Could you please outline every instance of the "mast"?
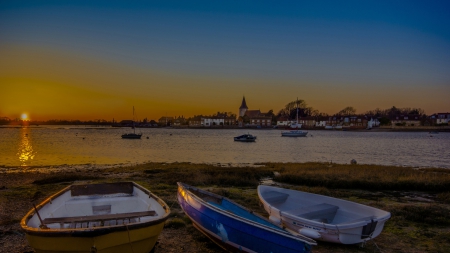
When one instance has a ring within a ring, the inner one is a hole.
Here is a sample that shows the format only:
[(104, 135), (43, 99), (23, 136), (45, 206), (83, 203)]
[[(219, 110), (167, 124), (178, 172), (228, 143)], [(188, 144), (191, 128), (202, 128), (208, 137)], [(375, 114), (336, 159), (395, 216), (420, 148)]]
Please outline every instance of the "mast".
[(296, 102), (297, 108), (296, 122), (297, 121), (296, 123), (298, 128), (298, 96), (297, 98), (297, 104)]
[(133, 108), (133, 124), (132, 122), (133, 126), (132, 124), (134, 132), (135, 135), (135, 130), (134, 117), (134, 105)]

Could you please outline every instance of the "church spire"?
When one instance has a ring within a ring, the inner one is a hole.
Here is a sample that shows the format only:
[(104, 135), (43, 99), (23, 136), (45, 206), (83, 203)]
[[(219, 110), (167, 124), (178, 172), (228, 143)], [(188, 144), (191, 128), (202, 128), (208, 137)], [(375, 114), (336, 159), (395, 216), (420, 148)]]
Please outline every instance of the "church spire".
[(242, 104), (241, 105), (239, 109), (248, 109), (247, 104), (246, 106), (245, 96), (243, 96)]

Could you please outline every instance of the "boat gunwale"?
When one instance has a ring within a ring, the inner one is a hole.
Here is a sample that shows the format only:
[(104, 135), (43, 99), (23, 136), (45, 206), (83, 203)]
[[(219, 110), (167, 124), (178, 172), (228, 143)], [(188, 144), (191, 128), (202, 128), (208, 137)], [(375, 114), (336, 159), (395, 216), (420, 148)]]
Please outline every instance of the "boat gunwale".
[[(281, 219), (283, 216), (293, 220), (300, 221), (303, 223), (321, 228), (338, 230), (343, 229), (349, 229), (365, 225), (367, 225), (367, 220), (352, 222), (343, 222), (339, 224), (332, 224), (315, 221), (308, 219), (289, 213), (283, 211), (278, 208), (273, 206), (264, 199), (261, 195), (260, 187), (265, 185), (260, 185), (257, 190), (258, 196), (263, 203), (269, 205), (270, 209), (275, 211), (279, 213)], [(375, 217), (371, 218), (372, 221), (383, 222), (387, 221), (391, 217), (391, 213), (378, 208), (373, 207), (347, 200), (335, 198), (323, 195), (306, 192), (302, 191), (298, 191), (298, 192), (309, 194), (311, 195), (324, 197), (332, 199), (336, 199), (343, 202), (350, 203), (355, 205), (359, 205), (364, 207), (382, 211), (388, 213), (380, 217)], [(288, 190), (293, 191), (297, 191), (295, 190), (284, 188), (272, 186), (267, 186), (269, 187)]]
[[(85, 228), (69, 228), (59, 229), (52, 228), (44, 229), (36, 227), (31, 227), (27, 225), (28, 221), (36, 214), (35, 208), (30, 209), (25, 216), (21, 219), (20, 224), (26, 234), (48, 237), (69, 237), (74, 236), (85, 237), (105, 235), (114, 232), (121, 231), (134, 230), (159, 224), (165, 222), (168, 218), (170, 213), (170, 209), (164, 201), (155, 195), (149, 190), (134, 182), (130, 182), (133, 186), (147, 194), (156, 200), (161, 205), (165, 212), (165, 213), (161, 218), (144, 222), (109, 226)], [(36, 210), (38, 211), (53, 200), (70, 190), (72, 185), (70, 185), (47, 198), (36, 206)]]
[[(191, 186), (185, 184), (180, 182), (176, 183), (183, 188), (189, 195), (198, 201), (202, 204), (213, 210), (231, 218), (236, 219), (243, 222), (253, 226), (254, 225), (262, 229), (271, 231), (278, 234), (289, 237), (289, 238), (299, 240), (305, 243), (313, 246), (318, 245), (316, 241), (312, 239), (302, 235), (294, 235), (286, 231), (282, 227), (272, 223), (269, 220), (245, 207), (244, 207), (233, 201), (225, 197)], [(228, 201), (263, 220), (281, 229), (279, 230), (274, 228), (257, 222), (253, 221), (241, 216), (231, 213), (212, 205), (196, 195), (189, 190), (189, 188), (197, 189), (199, 191), (203, 193), (217, 198), (224, 199)]]

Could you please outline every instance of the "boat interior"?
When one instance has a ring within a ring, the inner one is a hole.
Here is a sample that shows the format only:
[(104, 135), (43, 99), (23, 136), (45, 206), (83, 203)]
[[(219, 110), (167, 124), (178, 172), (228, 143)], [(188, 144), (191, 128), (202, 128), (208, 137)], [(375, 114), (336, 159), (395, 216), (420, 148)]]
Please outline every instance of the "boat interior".
[(101, 186), (106, 184), (83, 186), (73, 186), (67, 191), (48, 202), (38, 210), (39, 216), (35, 213), (27, 223), (28, 227), (44, 227), (54, 229), (67, 229), (88, 228), (112, 226), (137, 223), (158, 219), (165, 215), (165, 210), (158, 200), (149, 196), (149, 194), (136, 187), (130, 183), (122, 187), (119, 185), (107, 184), (110, 189)]
[[(348, 224), (363, 221), (369, 221), (377, 217), (377, 209), (370, 210), (370, 209), (359, 205), (346, 203), (343, 205), (339, 203), (334, 203), (328, 199), (322, 199), (319, 197), (314, 198), (305, 196), (305, 197), (298, 196), (296, 197), (284, 192), (274, 191), (268, 191), (263, 193), (264, 198), (269, 204), (285, 213), (305, 219), (322, 223), (338, 225), (336, 224)], [(348, 208), (351, 204), (352, 208)]]
[(281, 228), (271, 223), (265, 219), (255, 214), (251, 211), (221, 196), (212, 193), (197, 189), (191, 187), (189, 190), (195, 195), (211, 205), (224, 211), (258, 223), (280, 230), (282, 230)]

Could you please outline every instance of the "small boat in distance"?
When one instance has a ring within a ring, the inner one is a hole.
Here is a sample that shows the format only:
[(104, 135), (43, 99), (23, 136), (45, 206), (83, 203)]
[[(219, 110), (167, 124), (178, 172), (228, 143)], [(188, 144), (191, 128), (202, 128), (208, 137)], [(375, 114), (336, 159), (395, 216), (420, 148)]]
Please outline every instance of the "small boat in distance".
[(138, 134), (136, 134), (134, 122), (134, 105), (133, 107), (133, 119), (132, 123), (133, 133), (122, 134), (121, 137), (124, 139), (141, 139), (142, 135), (142, 133)]
[(299, 124), (298, 121), (298, 110), (299, 112), (298, 105), (298, 97), (297, 99), (297, 107), (296, 122), (292, 124), (291, 123), (290, 129), (294, 129), (292, 130), (286, 131), (282, 131), (281, 134), (282, 137), (306, 137), (308, 132), (302, 131), (297, 129), (301, 128), (302, 124)]
[(30, 246), (34, 248), (37, 253), (46, 252), (70, 252), (74, 253), (97, 252), (104, 252), (119, 253), (123, 252), (146, 253), (150, 252), (154, 246), (170, 213), (169, 207), (159, 198), (143, 187), (133, 182), (120, 182), (115, 183), (72, 185), (67, 187), (45, 200), (25, 215), (19, 224), (25, 232)]
[(137, 134), (134, 132), (135, 133), (130, 133), (121, 135), (122, 138), (125, 139), (141, 139), (142, 135), (142, 132), (141, 134)]
[(283, 131), (281, 134), (282, 137), (306, 137), (308, 132), (303, 131), (299, 130), (293, 130), (289, 131)]
[(177, 197), (180, 205), (185, 213), (192, 221), (194, 226), (222, 248), (230, 252), (273, 253), (309, 253), (311, 250), (311, 245), (316, 245), (316, 241), (304, 236), (295, 236), (291, 234), (262, 217), (224, 197), (178, 182), (178, 192)]
[(307, 236), (316, 240), (345, 244), (355, 244), (370, 240), (378, 236), (381, 232), (386, 221), (390, 218), (391, 213), (375, 208), (353, 202), (321, 195), (264, 185), (258, 185), (258, 195), (265, 209), (270, 215), (269, 220), (275, 224), (284, 226), (290, 232), (294, 234)]
[(245, 134), (240, 136), (234, 137), (234, 141), (247, 142), (255, 142), (256, 138), (257, 137), (250, 134)]

